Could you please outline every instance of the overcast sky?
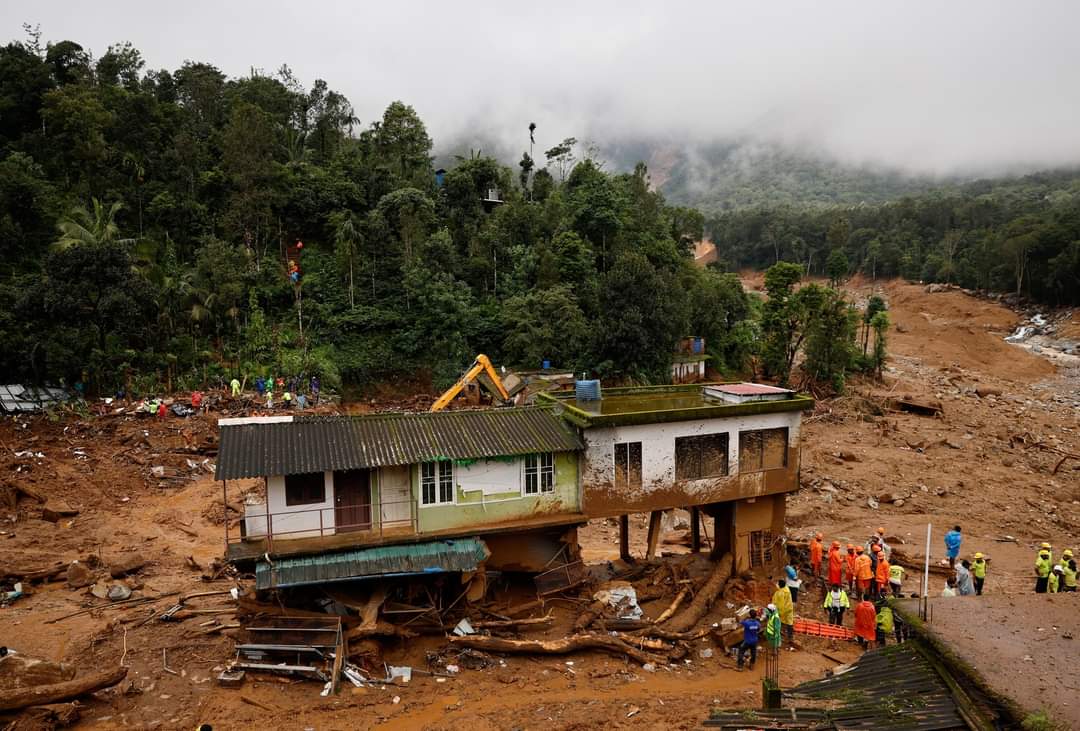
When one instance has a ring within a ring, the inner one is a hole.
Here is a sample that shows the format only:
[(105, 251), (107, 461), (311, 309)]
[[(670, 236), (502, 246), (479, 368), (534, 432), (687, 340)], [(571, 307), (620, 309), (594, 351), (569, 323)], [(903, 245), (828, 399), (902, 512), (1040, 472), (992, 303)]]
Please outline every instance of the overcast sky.
[(97, 57), (112, 43), (130, 39), (142, 52), (149, 68), (175, 69), (186, 59), (211, 62), (232, 76), (288, 64), (306, 85), (319, 77), (348, 96), (365, 125), (395, 98), (414, 105), (438, 143), (492, 129), (517, 147), (527, 143), (527, 124), (536, 121), (541, 151), (568, 134), (601, 142), (642, 137), (685, 143), (750, 137), (777, 140), (858, 163), (880, 163), (917, 172), (942, 173), (1032, 169), (1080, 163), (1080, 1), (950, 2), (708, 2), (466, 2), (246, 1), (228, 0), (60, 2), (56, 0), (4, 0), (0, 7), (0, 26), (17, 39), (21, 22), (39, 23), (45, 40), (75, 39)]

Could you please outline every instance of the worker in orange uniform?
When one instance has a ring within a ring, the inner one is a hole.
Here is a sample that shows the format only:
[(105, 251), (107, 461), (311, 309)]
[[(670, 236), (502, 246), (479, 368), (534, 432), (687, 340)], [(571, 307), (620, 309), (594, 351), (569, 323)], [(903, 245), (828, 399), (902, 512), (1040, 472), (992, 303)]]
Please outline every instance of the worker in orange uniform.
[(871, 646), (876, 639), (877, 633), (877, 615), (875, 607), (867, 595), (863, 594), (860, 602), (855, 609), (855, 623), (854, 627), (856, 638), (863, 649)]
[(815, 578), (821, 575), (821, 568), (823, 557), (824, 546), (822, 541), (823, 537), (822, 533), (818, 532), (810, 543), (809, 550), (812, 574)]
[(875, 578), (876, 586), (875, 588), (877, 596), (882, 597), (888, 596), (889, 591), (890, 565), (887, 559), (884, 551), (879, 544), (875, 544), (875, 548), (878, 554), (878, 559)]
[(850, 592), (854, 593), (856, 586), (857, 563), (856, 548), (853, 544), (848, 543), (846, 547), (845, 565), (848, 588)]
[(859, 546), (856, 549), (856, 572), (857, 586), (859, 594), (869, 594), (872, 585), (874, 576), (871, 560), (869, 556), (865, 554), (863, 547)]
[(833, 541), (828, 554), (828, 584), (831, 586), (840, 586), (842, 583), (842, 573), (844, 562), (840, 549), (840, 545), (839, 541)]

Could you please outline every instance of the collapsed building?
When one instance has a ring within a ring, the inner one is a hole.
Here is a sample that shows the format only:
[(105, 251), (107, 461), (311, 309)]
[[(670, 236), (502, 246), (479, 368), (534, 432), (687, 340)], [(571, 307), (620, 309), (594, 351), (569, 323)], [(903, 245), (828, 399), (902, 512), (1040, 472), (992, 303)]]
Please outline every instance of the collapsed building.
[(619, 518), (621, 555), (628, 556), (629, 513), (650, 513), (648, 554), (655, 552), (663, 510), (690, 509), (695, 551), (708, 515), (713, 555), (732, 554), (737, 571), (772, 572), (781, 564), (785, 495), (798, 489), (801, 414), (814, 400), (785, 389), (746, 383), (608, 389), (602, 394), (540, 393), (534, 406), (439, 412), (334, 416), (275, 416), (220, 420), (220, 450), (216, 473), (228, 501), (229, 482), (250, 480), (239, 533), (226, 527), (226, 556), (231, 562), (254, 567), (258, 590), (379, 577), (493, 570), (552, 574), (555, 587), (573, 585), (581, 571), (576, 528), (593, 518)]

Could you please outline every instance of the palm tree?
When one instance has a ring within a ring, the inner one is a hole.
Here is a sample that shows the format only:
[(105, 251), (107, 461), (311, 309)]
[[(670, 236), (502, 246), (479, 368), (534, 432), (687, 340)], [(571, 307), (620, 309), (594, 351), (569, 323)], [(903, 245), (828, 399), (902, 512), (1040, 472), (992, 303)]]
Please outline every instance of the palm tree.
[(119, 228), (115, 222), (116, 215), (122, 208), (122, 202), (114, 202), (107, 208), (98, 198), (92, 198), (92, 211), (82, 205), (74, 206), (68, 215), (58, 220), (57, 227), (61, 235), (54, 245), (57, 250), (65, 250), (78, 245), (113, 244), (126, 247), (135, 241), (130, 238), (120, 238)]
[(335, 246), (337, 255), (342, 262), (347, 265), (348, 271), (349, 302), (351, 309), (355, 307), (354, 294), (354, 261), (358, 253), (358, 247), (360, 235), (351, 212), (343, 210), (332, 214), (330, 218), (331, 225), (334, 229)]

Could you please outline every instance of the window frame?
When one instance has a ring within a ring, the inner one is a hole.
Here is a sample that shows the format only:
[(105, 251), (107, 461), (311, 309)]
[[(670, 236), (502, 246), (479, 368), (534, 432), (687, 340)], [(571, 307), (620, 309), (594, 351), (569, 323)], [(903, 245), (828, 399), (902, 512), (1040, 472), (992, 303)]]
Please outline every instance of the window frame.
[[(287, 475), (283, 475), (285, 506), (290, 507), (321, 505), (327, 503), (325, 477), (324, 472), (315, 472)], [(301, 491), (301, 495), (296, 497), (290, 497), (290, 478), (294, 481), (301, 480), (305, 484), (293, 486), (295, 490)], [(314, 488), (316, 476), (319, 481), (318, 499), (309, 499), (308, 491), (313, 495), (317, 494)]]
[[(627, 442), (615, 442), (613, 446), (613, 484), (616, 489), (641, 489), (643, 485), (643, 450), (641, 441), (629, 441)], [(635, 445), (637, 457), (637, 479), (636, 483), (631, 482), (629, 478), (631, 474), (631, 458)], [(624, 452), (625, 467), (624, 472), (624, 481), (620, 485), (619, 470), (620, 451)]]
[[(456, 493), (455, 472), (453, 462), (446, 460), (425, 462), (420, 464), (419, 485), (419, 506), (423, 508), (443, 506), (456, 504)], [(428, 503), (425, 489), (430, 486), (432, 490), (433, 501)], [(449, 489), (449, 499), (443, 499), (445, 489)], [(426, 474), (430, 469), (431, 475)]]
[[(739, 431), (739, 450), (738, 455), (739, 473), (746, 473), (758, 472), (776, 469), (785, 469), (788, 465), (787, 447), (790, 434), (789, 427), (783, 426)], [(770, 436), (782, 433), (783, 443), (782, 459), (780, 465), (767, 465), (764, 461), (767, 453), (766, 444)], [(756, 448), (757, 454), (756, 465), (744, 468), (749, 450), (744, 448), (744, 437), (749, 437), (755, 435), (758, 443)]]
[[(554, 454), (550, 452), (525, 455), (522, 487), (522, 495), (527, 496), (537, 496), (555, 493), (555, 465)], [(530, 489), (530, 479), (534, 484)]]
[(771, 530), (767, 529), (751, 531), (747, 534), (748, 540), (748, 549), (749, 567), (753, 569), (770, 567), (774, 561), (773, 554), (773, 547), (775, 540)]
[[(730, 445), (730, 435), (728, 431), (703, 434), (686, 435), (675, 438), (674, 456), (675, 468), (675, 479), (688, 481), (723, 478), (730, 475), (730, 461), (729, 457)], [(688, 446), (694, 443), (703, 443), (718, 438), (722, 444), (722, 469), (718, 472), (701, 474), (704, 470), (704, 462), (701, 458), (702, 449), (696, 451), (697, 475), (691, 476), (686, 474), (686, 469), (680, 469), (680, 442)]]

